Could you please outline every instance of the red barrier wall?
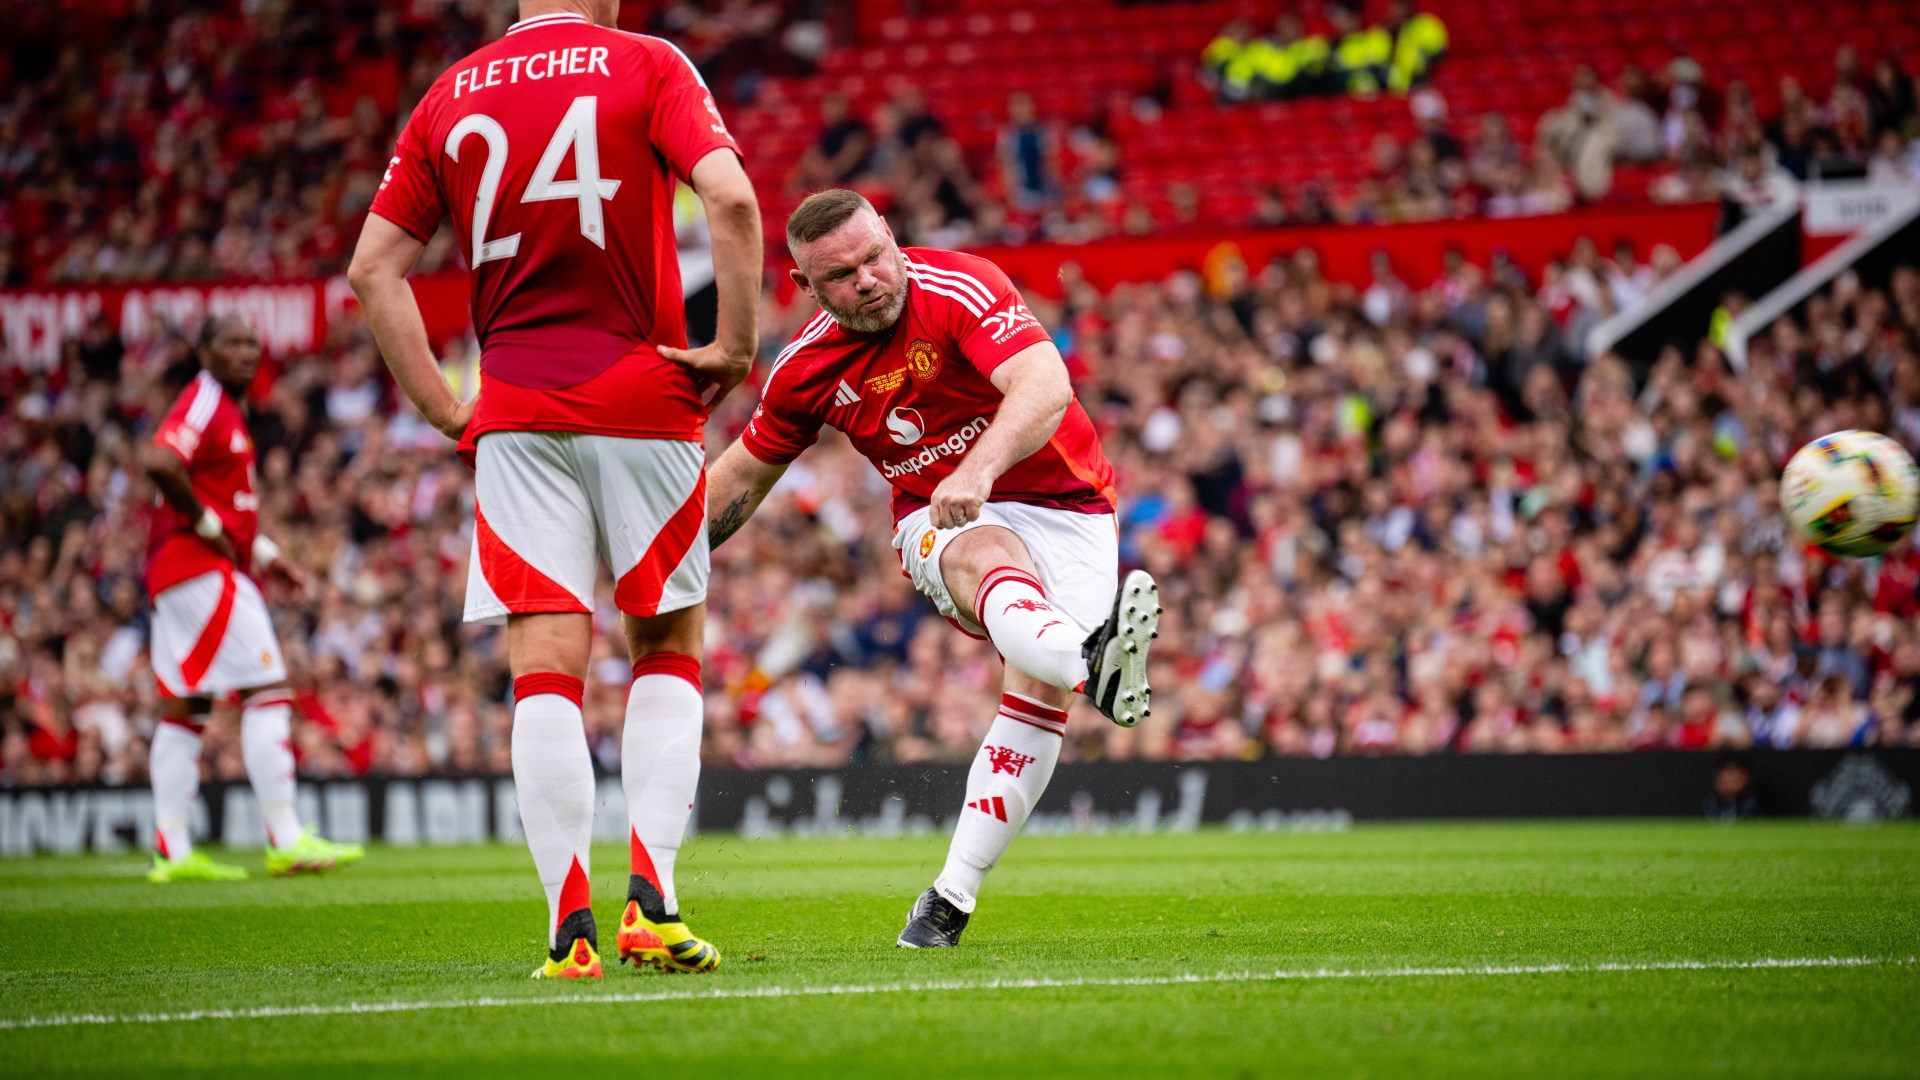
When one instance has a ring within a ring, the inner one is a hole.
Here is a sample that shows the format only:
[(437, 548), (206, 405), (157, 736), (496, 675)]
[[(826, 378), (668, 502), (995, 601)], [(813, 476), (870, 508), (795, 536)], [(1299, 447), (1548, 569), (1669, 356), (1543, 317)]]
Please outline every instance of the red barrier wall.
[[(14, 362), (36, 369), (56, 365), (62, 338), (78, 336), (96, 314), (103, 315), (130, 345), (146, 341), (169, 324), (191, 330), (207, 312), (240, 311), (252, 317), (269, 355), (309, 352), (323, 344), (331, 324), (357, 303), (344, 276), (321, 280), (278, 283), (196, 283), (86, 286), (0, 292), (0, 336)], [(458, 272), (419, 276), (411, 280), (434, 346), (469, 329), (467, 275)]]
[[(1364, 286), (1371, 278), (1370, 260), (1375, 251), (1387, 251), (1400, 277), (1421, 288), (1438, 276), (1445, 251), (1457, 247), (1469, 261), (1483, 265), (1502, 250), (1533, 275), (1549, 260), (1564, 256), (1580, 236), (1590, 237), (1607, 255), (1617, 241), (1627, 240), (1643, 259), (1655, 244), (1672, 244), (1685, 259), (1695, 256), (1712, 241), (1718, 208), (1705, 205), (1592, 210), (1544, 217), (1497, 220), (1476, 219), (1382, 226), (1334, 226), (1247, 230), (1161, 238), (1108, 240), (1084, 245), (1033, 245), (979, 250), (1033, 294), (1058, 297), (1060, 265), (1073, 261), (1092, 284), (1103, 289), (1125, 282), (1158, 280), (1178, 269), (1200, 270), (1206, 261), (1236, 252), (1254, 273), (1275, 257), (1312, 247), (1319, 255), (1323, 272), (1330, 280)], [(191, 329), (207, 311), (242, 311), (252, 315), (270, 354), (309, 352), (324, 344), (329, 327), (356, 302), (343, 276), (317, 281), (278, 283), (115, 285), (0, 292), (0, 337), (15, 360), (33, 369), (56, 364), (61, 338), (78, 335), (95, 313), (103, 314), (130, 344), (145, 341), (166, 322)], [(467, 274), (458, 271), (413, 277), (412, 283), (435, 348), (469, 327)]]
[(1388, 252), (1397, 273), (1410, 284), (1422, 288), (1439, 275), (1445, 251), (1457, 247), (1469, 261), (1483, 266), (1501, 249), (1532, 275), (1548, 261), (1565, 256), (1579, 237), (1589, 237), (1609, 256), (1616, 241), (1627, 240), (1642, 259), (1657, 244), (1669, 244), (1688, 260), (1710, 245), (1719, 211), (1715, 205), (1586, 210), (1559, 215), (1512, 219), (1469, 219), (1397, 225), (1296, 227), (1158, 238), (1108, 240), (1082, 245), (1036, 245), (978, 250), (1006, 270), (1023, 288), (1047, 297), (1059, 296), (1058, 274), (1061, 263), (1076, 262), (1089, 282), (1102, 289), (1124, 282), (1158, 280), (1177, 269), (1197, 270), (1222, 245), (1232, 245), (1255, 274), (1274, 257), (1310, 247), (1318, 253), (1323, 273), (1331, 280), (1363, 286), (1371, 280), (1370, 260), (1375, 250)]

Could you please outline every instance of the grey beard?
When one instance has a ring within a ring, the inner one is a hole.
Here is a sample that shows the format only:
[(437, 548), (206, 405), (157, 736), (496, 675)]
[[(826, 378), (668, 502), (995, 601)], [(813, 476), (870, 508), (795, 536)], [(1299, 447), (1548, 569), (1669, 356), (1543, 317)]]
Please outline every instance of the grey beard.
[(840, 310), (822, 301), (822, 305), (834, 319), (851, 332), (863, 334), (879, 333), (893, 327), (903, 314), (906, 303), (906, 291), (904, 287), (881, 310), (870, 314), (863, 313), (857, 310), (850, 312)]

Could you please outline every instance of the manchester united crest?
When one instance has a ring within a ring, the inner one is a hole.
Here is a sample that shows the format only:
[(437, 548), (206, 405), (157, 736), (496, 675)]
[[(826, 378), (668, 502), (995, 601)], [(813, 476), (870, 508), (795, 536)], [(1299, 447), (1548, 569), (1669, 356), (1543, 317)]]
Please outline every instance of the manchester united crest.
[(924, 559), (930, 555), (936, 542), (936, 530), (929, 529), (922, 538), (919, 545), (919, 556)]
[(907, 370), (916, 381), (925, 382), (932, 380), (938, 375), (941, 365), (941, 359), (937, 350), (931, 343), (922, 339), (916, 339), (909, 344), (906, 350)]

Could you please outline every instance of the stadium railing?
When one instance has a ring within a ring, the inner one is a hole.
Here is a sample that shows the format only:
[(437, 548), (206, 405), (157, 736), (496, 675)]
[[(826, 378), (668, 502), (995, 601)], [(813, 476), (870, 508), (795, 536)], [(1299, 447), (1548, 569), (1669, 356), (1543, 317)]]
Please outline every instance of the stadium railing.
[(1886, 203), (1876, 211), (1879, 221), (1833, 249), (1759, 299), (1729, 323), (1726, 354), (1736, 370), (1745, 370), (1749, 341), (1849, 269), (1860, 270), (1873, 284), (1883, 284), (1896, 258), (1911, 262), (1920, 256), (1920, 189), (1884, 188), (1872, 189), (1872, 197)]

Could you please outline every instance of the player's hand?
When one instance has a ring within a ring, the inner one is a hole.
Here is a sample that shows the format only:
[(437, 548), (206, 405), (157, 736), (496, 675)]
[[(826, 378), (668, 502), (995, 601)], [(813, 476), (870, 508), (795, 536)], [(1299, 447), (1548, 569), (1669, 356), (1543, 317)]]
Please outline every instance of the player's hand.
[(303, 568), (286, 557), (276, 559), (264, 569), (267, 574), (282, 583), (290, 599), (301, 600), (306, 598), (310, 591), (308, 575)]
[(991, 492), (991, 480), (982, 479), (966, 468), (957, 470), (935, 488), (930, 501), (930, 523), (937, 529), (957, 528), (975, 520)]
[(705, 401), (709, 409), (714, 407), (745, 379), (752, 367), (753, 350), (740, 351), (732, 350), (716, 342), (696, 349), (678, 349), (662, 345), (655, 347), (663, 358), (686, 366), (717, 388)]
[(474, 413), (477, 402), (477, 395), (473, 399), (456, 403), (452, 411), (442, 416), (427, 418), (432, 425), (444, 435), (455, 442), (459, 442)]

